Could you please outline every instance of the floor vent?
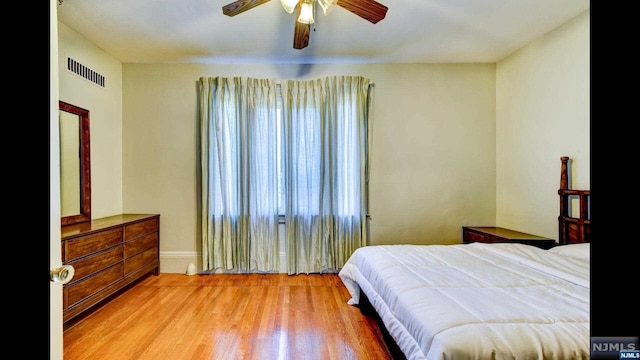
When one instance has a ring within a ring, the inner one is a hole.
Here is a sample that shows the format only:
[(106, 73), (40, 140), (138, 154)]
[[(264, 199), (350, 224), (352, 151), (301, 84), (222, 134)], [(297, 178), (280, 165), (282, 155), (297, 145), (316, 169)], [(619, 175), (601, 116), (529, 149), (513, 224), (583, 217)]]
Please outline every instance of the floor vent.
[(89, 68), (69, 57), (67, 59), (67, 70), (68, 70), (82, 77), (103, 88), (105, 87), (105, 77), (102, 75)]

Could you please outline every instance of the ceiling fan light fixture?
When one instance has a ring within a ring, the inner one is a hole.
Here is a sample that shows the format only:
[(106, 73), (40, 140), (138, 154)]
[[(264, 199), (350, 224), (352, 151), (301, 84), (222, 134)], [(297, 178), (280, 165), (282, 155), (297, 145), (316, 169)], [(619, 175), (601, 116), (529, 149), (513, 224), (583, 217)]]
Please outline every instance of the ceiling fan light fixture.
[(314, 0), (304, 0), (301, 4), (300, 14), (299, 17), (297, 21), (304, 24), (310, 24), (314, 23)]
[(295, 9), (298, 3), (298, 0), (281, 0), (281, 4), (284, 10), (288, 13), (292, 13)]
[[(384, 19), (386, 15), (388, 7), (374, 0), (280, 0), (283, 9), (288, 13), (296, 12), (294, 24), (294, 29), (293, 48), (299, 50), (308, 47), (311, 24), (314, 24), (313, 29), (315, 32), (315, 1), (319, 3), (325, 15), (328, 15), (336, 5), (374, 24)], [(232, 17), (270, 1), (271, 0), (235, 0), (221, 7), (224, 15)], [(57, 0), (61, 2), (64, 0)]]
[(317, 0), (321, 7), (325, 16), (328, 15), (331, 11), (336, 5), (338, 1), (339, 0)]

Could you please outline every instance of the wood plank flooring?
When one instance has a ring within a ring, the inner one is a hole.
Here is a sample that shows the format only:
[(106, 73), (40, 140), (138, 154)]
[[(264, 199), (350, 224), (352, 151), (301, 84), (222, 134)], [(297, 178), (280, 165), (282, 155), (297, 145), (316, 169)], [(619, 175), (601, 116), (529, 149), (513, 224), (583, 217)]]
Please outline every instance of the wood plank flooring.
[(204, 275), (161, 274), (148, 276), (112, 298), (93, 312), (66, 324), (63, 337), (65, 360), (89, 359), (94, 360), (144, 360), (253, 359), (268, 360), (301, 359), (320, 360), (370, 359), (379, 360), (392, 359), (391, 354), (374, 319), (362, 314), (358, 308), (347, 304), (349, 294), (337, 274), (288, 275), (284, 274)]

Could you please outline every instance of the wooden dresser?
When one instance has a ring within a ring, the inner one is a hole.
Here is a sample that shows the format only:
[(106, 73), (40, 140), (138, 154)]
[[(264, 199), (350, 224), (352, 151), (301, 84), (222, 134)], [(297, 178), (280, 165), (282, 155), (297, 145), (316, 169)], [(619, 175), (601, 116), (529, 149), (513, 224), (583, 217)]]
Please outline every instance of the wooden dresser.
[(548, 249), (556, 245), (555, 240), (517, 231), (499, 227), (463, 227), (463, 243), (479, 242), (488, 243), (515, 242), (536, 246), (543, 249)]
[(71, 281), (63, 286), (63, 321), (67, 322), (149, 272), (159, 275), (159, 244), (160, 214), (122, 214), (108, 217), (95, 219), (85, 222), (61, 227), (62, 253), (62, 263), (74, 266), (75, 274)]

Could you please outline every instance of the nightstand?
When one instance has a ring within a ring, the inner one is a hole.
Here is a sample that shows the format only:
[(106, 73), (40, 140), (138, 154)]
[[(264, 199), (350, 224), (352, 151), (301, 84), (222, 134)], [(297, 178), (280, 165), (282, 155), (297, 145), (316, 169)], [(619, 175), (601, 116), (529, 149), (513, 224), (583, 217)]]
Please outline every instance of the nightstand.
[(499, 227), (465, 227), (463, 229), (463, 243), (479, 242), (488, 243), (496, 243), (513, 242), (531, 245), (544, 249), (548, 249), (556, 245), (555, 240), (530, 234)]

